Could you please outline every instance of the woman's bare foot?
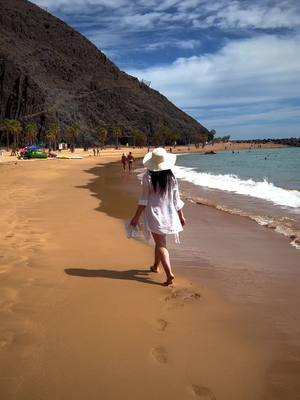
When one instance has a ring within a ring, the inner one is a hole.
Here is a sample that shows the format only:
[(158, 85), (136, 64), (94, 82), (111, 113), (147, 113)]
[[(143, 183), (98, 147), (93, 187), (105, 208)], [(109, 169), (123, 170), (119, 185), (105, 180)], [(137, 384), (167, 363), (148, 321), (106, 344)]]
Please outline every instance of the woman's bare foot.
[(168, 277), (166, 282), (164, 282), (164, 286), (168, 286), (173, 284), (173, 279), (174, 281), (175, 277), (174, 275), (170, 275), (172, 276)]
[(150, 269), (151, 272), (158, 273), (159, 272), (159, 268), (157, 266), (156, 268), (153, 266), (151, 266)]

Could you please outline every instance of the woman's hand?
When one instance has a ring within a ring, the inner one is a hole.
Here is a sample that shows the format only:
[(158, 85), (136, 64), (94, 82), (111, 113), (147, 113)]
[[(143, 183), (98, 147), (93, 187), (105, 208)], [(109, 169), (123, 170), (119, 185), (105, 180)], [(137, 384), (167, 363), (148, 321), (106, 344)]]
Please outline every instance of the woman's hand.
[(139, 219), (137, 216), (134, 216), (131, 221), (130, 224), (132, 226), (136, 227), (138, 223)]
[(185, 217), (184, 216), (182, 210), (179, 210), (178, 213), (179, 218), (182, 226), (184, 226), (186, 223)]
[(130, 225), (135, 226), (133, 227), (137, 226), (139, 219), (141, 215), (145, 208), (145, 206), (143, 205), (138, 205), (136, 212), (130, 223)]

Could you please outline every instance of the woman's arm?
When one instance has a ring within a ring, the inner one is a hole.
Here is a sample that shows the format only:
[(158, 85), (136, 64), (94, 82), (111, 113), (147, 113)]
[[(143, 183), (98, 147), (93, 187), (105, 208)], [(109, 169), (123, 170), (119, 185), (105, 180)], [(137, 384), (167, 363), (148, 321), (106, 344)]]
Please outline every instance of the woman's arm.
[(183, 227), (185, 225), (186, 221), (183, 213), (183, 209), (184, 203), (181, 199), (180, 197), (178, 185), (177, 180), (175, 181), (174, 192), (174, 196), (173, 201), (174, 199), (174, 205), (179, 217), (180, 221)]
[(143, 176), (142, 187), (142, 193), (138, 202), (137, 210), (136, 210), (135, 214), (130, 223), (130, 225), (135, 226), (138, 224), (139, 219), (141, 215), (148, 203), (149, 190), (148, 173), (144, 173), (146, 174)]
[(183, 226), (184, 226), (186, 222), (182, 209), (181, 209), (177, 211), (180, 221), (182, 225)]
[(136, 212), (130, 223), (130, 225), (135, 226), (137, 225), (140, 217), (146, 206), (142, 205), (139, 204), (137, 208)]

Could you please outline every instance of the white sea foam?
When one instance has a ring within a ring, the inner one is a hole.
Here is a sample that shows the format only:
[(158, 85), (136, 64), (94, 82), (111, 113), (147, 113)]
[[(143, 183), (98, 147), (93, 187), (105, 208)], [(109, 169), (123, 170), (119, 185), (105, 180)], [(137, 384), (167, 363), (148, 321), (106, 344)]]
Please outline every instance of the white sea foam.
[(253, 197), (269, 201), (277, 205), (295, 208), (300, 207), (300, 192), (296, 190), (289, 190), (278, 187), (266, 180), (257, 182), (251, 179), (245, 180), (240, 179), (237, 175), (215, 175), (208, 173), (197, 172), (192, 168), (181, 167), (177, 166), (174, 171), (177, 178), (190, 182), (198, 186), (201, 186), (209, 188), (232, 192), (239, 194)]

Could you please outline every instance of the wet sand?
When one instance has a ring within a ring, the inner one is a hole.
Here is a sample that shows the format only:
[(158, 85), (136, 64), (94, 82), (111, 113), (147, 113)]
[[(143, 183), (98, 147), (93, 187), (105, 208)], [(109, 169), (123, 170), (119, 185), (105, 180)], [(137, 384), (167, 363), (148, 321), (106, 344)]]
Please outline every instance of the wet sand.
[[(244, 284), (244, 293), (249, 286), (235, 270), (240, 261), (239, 249), (251, 248), (250, 239), (257, 242), (254, 254), (249, 251), (245, 254), (249, 263), (254, 262), (263, 234), (257, 238), (256, 233), (233, 219), (228, 220), (216, 210), (202, 209), (201, 214), (189, 204), (186, 213), (190, 223), (186, 230), (182, 250), (172, 249), (172, 253), (176, 263), (176, 286), (167, 289), (160, 284), (165, 279), (159, 274), (150, 274), (148, 269), (152, 260), (152, 249), (143, 243), (125, 238), (124, 222), (134, 211), (137, 193), (136, 176), (121, 173), (119, 166), (102, 167), (97, 159), (79, 160), (32, 161), (0, 166), (1, 208), (0, 259), (1, 292), (0, 325), (0, 397), (6, 400), (17, 399), (128, 399), (216, 399), (220, 400), (297, 399), (300, 393), (296, 378), (300, 369), (296, 351), (285, 355), (286, 348), (280, 342), (279, 327), (272, 325), (272, 308), (267, 314), (270, 320), (264, 321), (258, 307), (237, 291), (236, 296), (230, 297), (231, 289)], [(205, 252), (194, 254), (189, 237), (195, 238), (195, 231), (201, 238), (201, 245)], [(202, 231), (195, 230), (196, 215), (201, 216)], [(211, 231), (212, 220), (218, 225), (219, 232)], [(249, 237), (242, 247), (241, 231)], [(236, 241), (240, 240), (239, 248), (232, 248), (234, 235)], [(221, 263), (222, 255), (226, 257), (227, 265)], [(286, 341), (291, 344), (291, 337), (286, 335)], [(276, 296), (271, 291), (265, 296)]]
[[(264, 398), (277, 399), (285, 399), (300, 398), (300, 384), (298, 378), (300, 374), (300, 301), (299, 297), (300, 277), (300, 252), (290, 245), (289, 240), (266, 228), (261, 227), (254, 222), (245, 218), (234, 216), (203, 206), (192, 204), (187, 204), (186, 211), (193, 223), (182, 235), (182, 248), (172, 246), (174, 260), (178, 266), (180, 272), (184, 269), (184, 275), (197, 282), (200, 278), (202, 283), (216, 290), (223, 295), (225, 299), (240, 307), (243, 312), (247, 317), (245, 324), (253, 328), (254, 336), (258, 335), (267, 348), (271, 343), (273, 359), (266, 371), (266, 393)], [(264, 336), (261, 331), (262, 327), (268, 333)], [(192, 257), (185, 257), (188, 253)]]

